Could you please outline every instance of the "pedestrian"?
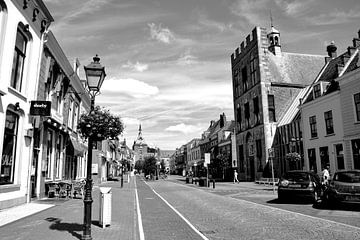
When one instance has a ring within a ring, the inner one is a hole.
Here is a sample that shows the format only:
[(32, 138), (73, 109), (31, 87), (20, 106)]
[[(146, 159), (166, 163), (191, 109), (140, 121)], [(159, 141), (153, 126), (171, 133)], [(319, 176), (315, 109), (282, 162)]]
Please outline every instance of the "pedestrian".
[(330, 174), (329, 170), (330, 166), (328, 165), (326, 165), (322, 172), (322, 183), (324, 187), (328, 186), (330, 178)]
[(235, 185), (235, 182), (239, 183), (238, 176), (238, 174), (236, 170), (234, 170), (234, 178), (233, 182)]

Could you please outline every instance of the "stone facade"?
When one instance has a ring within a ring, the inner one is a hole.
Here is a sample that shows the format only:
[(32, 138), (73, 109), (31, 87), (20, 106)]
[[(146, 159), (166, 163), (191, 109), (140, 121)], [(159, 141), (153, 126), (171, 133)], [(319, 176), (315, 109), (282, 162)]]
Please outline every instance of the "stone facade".
[(290, 105), (299, 92), (301, 88), (305, 87), (316, 75), (322, 66), (324, 61), (322, 56), (288, 53), (281, 51), (280, 38), (280, 32), (272, 27), (269, 34), (265, 28), (255, 27), (251, 34), (246, 37), (246, 41), (241, 43), (240, 46), (231, 57), (233, 91), (234, 113), (236, 125), (236, 135), (239, 177), (242, 180), (253, 181), (269, 173), (268, 150), (272, 146), (278, 120), (283, 116)]

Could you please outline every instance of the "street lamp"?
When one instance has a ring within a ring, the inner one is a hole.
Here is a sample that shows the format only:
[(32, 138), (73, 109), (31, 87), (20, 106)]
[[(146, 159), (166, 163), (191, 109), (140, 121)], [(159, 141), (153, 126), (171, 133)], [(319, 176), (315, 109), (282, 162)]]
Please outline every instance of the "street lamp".
[[(84, 216), (83, 233), (82, 240), (92, 240), (91, 233), (91, 223), (92, 201), (93, 203), (92, 194), (92, 159), (93, 139), (93, 135), (91, 134), (88, 139), (88, 151), (87, 172), (85, 189), (84, 206)], [(93, 62), (86, 66), (84, 66), (89, 93), (91, 100), (91, 108), (90, 113), (94, 112), (95, 97), (100, 93), (100, 89), (104, 80), (106, 75), (105, 72), (105, 67), (101, 66), (100, 61), (99, 63), (100, 59), (97, 54), (93, 59)]]

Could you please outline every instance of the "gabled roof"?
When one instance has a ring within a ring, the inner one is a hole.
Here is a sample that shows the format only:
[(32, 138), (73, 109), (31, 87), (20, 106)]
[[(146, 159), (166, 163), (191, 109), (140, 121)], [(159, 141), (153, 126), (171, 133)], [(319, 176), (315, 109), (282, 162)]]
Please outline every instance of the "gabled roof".
[(307, 85), (311, 83), (317, 75), (321, 68), (323, 67), (324, 63), (325, 56), (293, 53), (282, 52), (281, 56), (277, 56), (273, 55), (270, 51), (266, 50), (266, 52), (269, 57), (269, 71), (273, 81), (284, 83), (304, 84)]
[(285, 113), (279, 121), (278, 124), (279, 127), (285, 125), (286, 125), (292, 122), (299, 111), (298, 105), (299, 106), (300, 104), (300, 99), (304, 97), (307, 92), (309, 88), (310, 87), (305, 87), (307, 88), (302, 89), (295, 98), (292, 103), (286, 111)]

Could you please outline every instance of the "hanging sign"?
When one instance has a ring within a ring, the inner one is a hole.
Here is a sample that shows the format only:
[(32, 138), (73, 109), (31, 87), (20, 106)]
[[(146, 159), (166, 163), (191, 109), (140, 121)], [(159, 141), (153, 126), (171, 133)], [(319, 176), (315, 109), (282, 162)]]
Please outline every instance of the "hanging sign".
[(31, 101), (30, 106), (30, 115), (37, 116), (50, 116), (51, 114), (51, 102), (49, 101)]

